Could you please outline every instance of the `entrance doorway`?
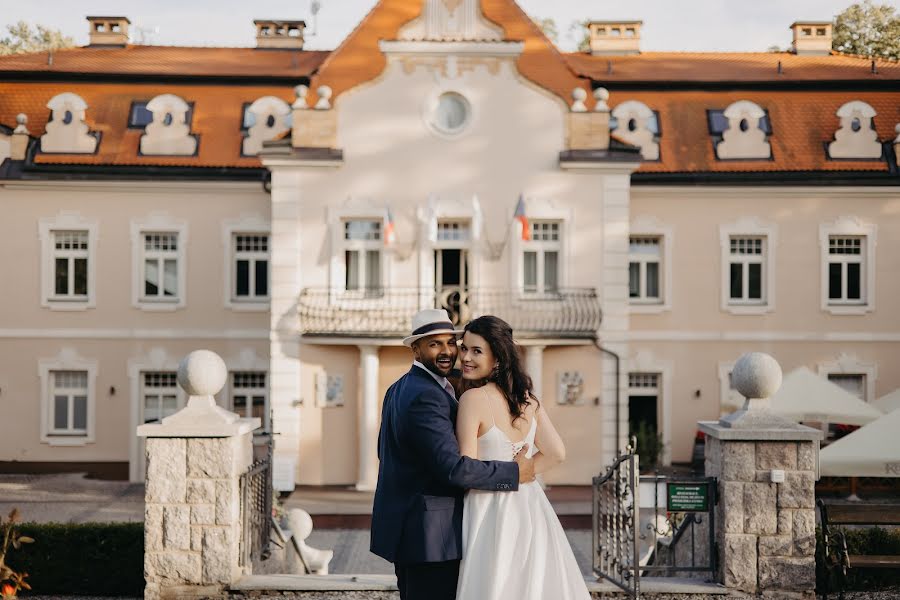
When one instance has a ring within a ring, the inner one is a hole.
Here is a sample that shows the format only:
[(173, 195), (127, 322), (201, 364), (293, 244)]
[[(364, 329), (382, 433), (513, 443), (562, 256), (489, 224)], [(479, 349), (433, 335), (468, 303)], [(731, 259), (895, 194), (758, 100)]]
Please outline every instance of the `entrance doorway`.
[(467, 306), (469, 278), (469, 257), (470, 225), (468, 221), (454, 220), (443, 220), (438, 222), (438, 232), (434, 254), (435, 292), (436, 306), (447, 310), (452, 321), (456, 324), (464, 323), (469, 319)]
[(638, 452), (641, 457), (641, 465), (650, 467), (655, 466), (661, 458), (663, 447), (660, 431), (659, 409), (660, 391), (659, 384), (660, 378), (658, 373), (629, 373), (629, 385), (628, 400), (629, 414), (628, 418), (629, 426), (629, 438), (633, 437), (637, 438)]

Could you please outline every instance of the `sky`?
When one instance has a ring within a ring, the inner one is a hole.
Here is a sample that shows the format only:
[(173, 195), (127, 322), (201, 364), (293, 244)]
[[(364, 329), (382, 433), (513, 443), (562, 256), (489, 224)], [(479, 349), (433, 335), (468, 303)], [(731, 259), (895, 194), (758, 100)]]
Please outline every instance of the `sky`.
[[(128, 16), (132, 23), (132, 41), (165, 45), (214, 46), (255, 46), (253, 19), (303, 19), (308, 23), (306, 49), (334, 49), (375, 4), (377, 0), (322, 0), (314, 32), (309, 0), (96, 0), (0, 0), (0, 21), (4, 27), (21, 20), (58, 29), (81, 45), (87, 44), (87, 15)], [(558, 44), (562, 50), (575, 50), (577, 31), (568, 31), (572, 23), (585, 20), (633, 19), (644, 21), (641, 44), (644, 51), (764, 51), (775, 45), (786, 49), (791, 43), (789, 25), (796, 20), (830, 20), (855, 0), (650, 0), (631, 0), (615, 2), (604, 0), (517, 0), (525, 12), (534, 17), (555, 19), (560, 33)], [(887, 0), (888, 4), (900, 8), (900, 0)]]

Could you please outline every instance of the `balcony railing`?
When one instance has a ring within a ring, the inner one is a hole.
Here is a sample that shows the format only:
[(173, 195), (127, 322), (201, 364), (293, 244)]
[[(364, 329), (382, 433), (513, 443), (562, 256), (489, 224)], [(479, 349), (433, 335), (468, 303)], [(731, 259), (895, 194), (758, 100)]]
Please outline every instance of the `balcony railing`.
[(424, 308), (445, 308), (456, 325), (461, 326), (476, 317), (488, 314), (499, 316), (511, 324), (517, 337), (583, 339), (595, 338), (600, 325), (602, 313), (596, 291), (592, 288), (567, 288), (545, 293), (533, 293), (507, 289), (465, 289), (453, 287), (439, 290), (427, 288), (397, 288), (348, 291), (325, 288), (306, 288), (297, 299), (301, 333), (308, 336), (394, 338), (409, 335), (413, 313)]

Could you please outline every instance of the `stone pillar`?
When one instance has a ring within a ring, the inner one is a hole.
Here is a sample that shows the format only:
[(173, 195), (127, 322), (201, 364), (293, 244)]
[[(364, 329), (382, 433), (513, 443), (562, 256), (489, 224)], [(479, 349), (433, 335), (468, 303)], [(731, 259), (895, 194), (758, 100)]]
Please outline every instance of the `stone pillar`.
[(706, 475), (718, 478), (719, 501), (716, 507), (716, 538), (720, 582), (729, 588), (778, 599), (815, 599), (815, 482), (817, 478), (817, 456), (822, 432), (793, 423), (769, 410), (768, 399), (781, 385), (781, 369), (777, 362), (766, 354), (753, 353), (742, 356), (731, 374), (736, 388), (747, 399), (742, 409), (715, 422), (700, 422), (700, 428), (706, 435), (705, 458)]
[(145, 494), (145, 549), (144, 554), (145, 598), (152, 599), (211, 597), (219, 594), (242, 575), (239, 553), (241, 532), (239, 478), (253, 462), (252, 431), (261, 425), (258, 418), (244, 419), (217, 406), (213, 397), (225, 385), (227, 370), (220, 357), (209, 351), (202, 350), (191, 353), (179, 365), (178, 382), (189, 396), (188, 406), (157, 424), (147, 424), (137, 427), (137, 436), (146, 437), (147, 467)]
[(532, 380), (534, 394), (540, 399), (544, 400), (543, 379), (543, 353), (546, 347), (541, 345), (539, 346), (526, 346), (526, 369)]
[(30, 137), (29, 131), (27, 127), (28, 117), (23, 113), (19, 113), (16, 118), (17, 124), (10, 139), (10, 160), (23, 160), (26, 158)]
[(361, 378), (361, 393), (358, 408), (358, 480), (355, 488), (362, 491), (371, 491), (375, 489), (377, 482), (378, 465), (377, 452), (377, 442), (379, 422), (378, 405), (378, 386), (379, 364), (378, 347), (371, 345), (360, 346)]

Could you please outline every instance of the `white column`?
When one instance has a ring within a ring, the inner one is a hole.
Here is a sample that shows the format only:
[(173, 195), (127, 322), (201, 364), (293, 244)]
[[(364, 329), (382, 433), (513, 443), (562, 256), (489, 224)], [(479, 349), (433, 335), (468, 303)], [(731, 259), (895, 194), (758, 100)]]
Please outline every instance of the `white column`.
[[(602, 284), (599, 289), (603, 312), (600, 338), (604, 346), (621, 356), (619, 379), (615, 378), (615, 361), (608, 355), (603, 355), (603, 378), (601, 398), (602, 412), (602, 464), (609, 464), (614, 457), (618, 448), (622, 448), (627, 437), (628, 407), (626, 393), (627, 376), (625, 372), (625, 362), (628, 352), (627, 336), (629, 328), (628, 251), (630, 220), (630, 169), (623, 169), (618, 172), (608, 171), (604, 173), (602, 190), (603, 232)], [(617, 401), (619, 417), (619, 440), (615, 436)]]
[(300, 444), (300, 412), (298, 405), (301, 399), (301, 366), (299, 356), (300, 324), (295, 305), (302, 288), (300, 258), (300, 219), (301, 175), (299, 171), (286, 168), (272, 168), (271, 209), (270, 360), (269, 387), (273, 418), (272, 429), (276, 433), (274, 455), (275, 476), (274, 487), (280, 491), (292, 491), (297, 473)]
[(543, 368), (543, 352), (546, 346), (540, 345), (534, 346), (526, 346), (526, 369), (528, 374), (532, 380), (534, 395), (543, 400), (544, 396), (542, 372)]
[(359, 443), (358, 462), (358, 480), (356, 486), (358, 490), (370, 491), (375, 489), (377, 481), (378, 462), (377, 457), (377, 445), (379, 421), (378, 408), (378, 384), (379, 364), (378, 347), (371, 345), (360, 346), (361, 378), (361, 392), (358, 408), (358, 439)]

